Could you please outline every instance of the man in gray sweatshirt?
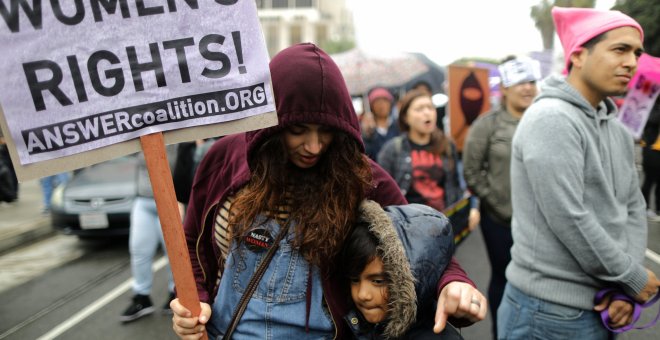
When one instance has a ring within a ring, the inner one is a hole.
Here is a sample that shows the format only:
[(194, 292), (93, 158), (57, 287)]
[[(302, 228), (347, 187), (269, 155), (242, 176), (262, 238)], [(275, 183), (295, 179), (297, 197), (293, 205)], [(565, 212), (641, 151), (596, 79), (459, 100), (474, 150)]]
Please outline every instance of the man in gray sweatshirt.
[(498, 339), (608, 339), (608, 330), (602, 325), (597, 311), (608, 309), (612, 320), (611, 327), (621, 327), (632, 322), (632, 305), (618, 300), (594, 305), (594, 295), (603, 288), (617, 288), (639, 301), (646, 301), (657, 292), (660, 283), (655, 274), (642, 265), (648, 236), (644, 201), (640, 190), (633, 158), (633, 138), (616, 118), (616, 107), (608, 97), (624, 93), (637, 65), (637, 60), (642, 51), (643, 31), (637, 22), (620, 12), (555, 7), (552, 12), (558, 34), (564, 48), (568, 76), (551, 76), (541, 87), (541, 94), (523, 116), (513, 139), (511, 173), (513, 218), (512, 223), (513, 248), (511, 252), (512, 260), (506, 271), (508, 283), (498, 313)]

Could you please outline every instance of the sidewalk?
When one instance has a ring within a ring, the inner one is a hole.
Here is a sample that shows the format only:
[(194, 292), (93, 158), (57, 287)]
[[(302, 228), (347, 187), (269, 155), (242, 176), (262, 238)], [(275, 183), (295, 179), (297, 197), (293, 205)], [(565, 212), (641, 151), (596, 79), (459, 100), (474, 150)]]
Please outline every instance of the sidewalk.
[(43, 205), (39, 179), (25, 182), (19, 184), (19, 199), (11, 203), (0, 203), (0, 254), (23, 244), (28, 243), (34, 240), (48, 236), (54, 233), (50, 223), (50, 215), (40, 213)]

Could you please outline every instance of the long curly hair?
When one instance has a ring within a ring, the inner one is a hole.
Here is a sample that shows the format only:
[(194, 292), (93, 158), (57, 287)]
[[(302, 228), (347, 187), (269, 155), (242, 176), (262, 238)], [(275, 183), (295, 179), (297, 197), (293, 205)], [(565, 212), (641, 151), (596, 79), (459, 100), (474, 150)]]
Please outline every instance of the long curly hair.
[(334, 130), (333, 141), (316, 165), (309, 169), (300, 169), (288, 160), (287, 151), (281, 132), (265, 141), (248, 161), (252, 171), (250, 181), (237, 195), (231, 207), (229, 224), (233, 239), (240, 244), (245, 233), (252, 228), (259, 215), (280, 211), (284, 206), (295, 226), (295, 237), (292, 244), (310, 263), (321, 266), (330, 263), (338, 253), (346, 236), (357, 219), (359, 203), (364, 199), (372, 181), (371, 166), (355, 140), (342, 131)]

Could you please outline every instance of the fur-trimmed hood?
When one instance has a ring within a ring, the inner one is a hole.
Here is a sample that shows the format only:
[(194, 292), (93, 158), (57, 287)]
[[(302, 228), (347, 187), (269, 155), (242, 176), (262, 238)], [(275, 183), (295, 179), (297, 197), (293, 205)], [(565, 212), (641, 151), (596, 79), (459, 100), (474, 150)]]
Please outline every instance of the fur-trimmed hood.
[(398, 338), (402, 336), (416, 324), (420, 324), (434, 316), (437, 296), (437, 283), (454, 252), (453, 233), (449, 221), (442, 213), (425, 205), (413, 204), (383, 208), (375, 202), (366, 200), (360, 206), (360, 220), (368, 223), (370, 231), (379, 239), (380, 249), (384, 255), (382, 260), (385, 272), (389, 275), (389, 296), (390, 312), (382, 336), (386, 338)]

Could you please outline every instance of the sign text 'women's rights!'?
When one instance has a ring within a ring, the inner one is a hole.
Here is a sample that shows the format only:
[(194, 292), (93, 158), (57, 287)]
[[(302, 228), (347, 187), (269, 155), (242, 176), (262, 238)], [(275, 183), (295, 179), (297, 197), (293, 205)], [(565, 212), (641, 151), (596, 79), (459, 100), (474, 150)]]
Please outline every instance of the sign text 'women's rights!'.
[(67, 1), (51, 0), (0, 0), (0, 44), (5, 47), (0, 67), (0, 101), (5, 120), (21, 164), (25, 165), (75, 154), (129, 140), (151, 133), (231, 121), (274, 111), (268, 64), (268, 55), (260, 28), (254, 1), (222, 0), (83, 0)]

